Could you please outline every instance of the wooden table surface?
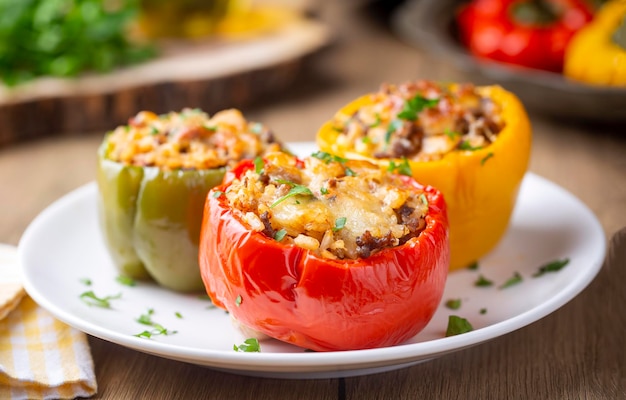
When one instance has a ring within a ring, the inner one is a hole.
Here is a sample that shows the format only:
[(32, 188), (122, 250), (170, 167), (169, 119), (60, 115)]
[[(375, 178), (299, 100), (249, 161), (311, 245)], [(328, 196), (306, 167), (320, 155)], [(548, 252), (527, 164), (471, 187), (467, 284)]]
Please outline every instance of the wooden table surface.
[[(461, 399), (626, 399), (626, 347), (623, 340), (626, 329), (626, 231), (616, 235), (626, 224), (626, 127), (600, 127), (595, 125), (550, 120), (531, 112), (534, 138), (530, 170), (562, 186), (586, 203), (597, 216), (611, 245), (603, 268), (592, 284), (570, 303), (535, 323), (486, 343), (408, 368), (369, 376), (314, 380), (292, 380), (253, 378), (215, 371), (207, 368), (148, 355), (95, 338), (90, 338), (99, 387), (97, 399), (269, 399), (286, 398), (309, 399), (412, 399), (416, 398)], [(341, 105), (360, 94), (376, 89), (381, 82), (398, 82), (418, 78), (465, 80), (463, 73), (404, 44), (368, 13), (358, 1), (324, 3), (320, 16), (335, 28), (336, 38), (334, 45), (312, 59), (291, 92), (244, 110), (248, 117), (266, 122), (286, 141), (311, 141), (318, 127)], [(0, 148), (0, 242), (17, 244), (23, 231), (34, 217), (53, 201), (73, 189), (94, 179), (96, 149), (102, 137), (102, 133), (58, 136)]]

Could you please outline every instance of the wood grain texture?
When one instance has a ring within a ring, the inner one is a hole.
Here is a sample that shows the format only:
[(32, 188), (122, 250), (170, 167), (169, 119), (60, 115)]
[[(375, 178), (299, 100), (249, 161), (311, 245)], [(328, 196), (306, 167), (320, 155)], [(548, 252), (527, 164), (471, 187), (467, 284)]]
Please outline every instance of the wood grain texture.
[(101, 384), (98, 393), (93, 399), (203, 399), (212, 400), (233, 399), (252, 400), (287, 399), (320, 400), (337, 398), (338, 380), (334, 379), (314, 380), (305, 381), (255, 378), (225, 373), (181, 362), (172, 361), (126, 349), (95, 338), (89, 338), (96, 369), (96, 375), (99, 382), (107, 382), (106, 386)]
[(110, 127), (125, 123), (130, 116), (142, 110), (151, 110), (157, 113), (163, 113), (188, 107), (200, 107), (211, 112), (222, 109), (247, 107), (271, 95), (283, 91), (292, 84), (300, 65), (300, 60), (294, 60), (269, 67), (240, 73), (236, 75), (212, 79), (162, 82), (154, 84), (132, 87), (109, 93), (61, 96), (40, 100), (32, 100), (0, 106), (0, 147), (19, 141), (71, 132), (76, 133), (110, 129)]
[(626, 275), (626, 228), (613, 235), (607, 258), (599, 275), (585, 291), (557, 312), (529, 326), (485, 344), (456, 353), (401, 371), (372, 376), (367, 379), (351, 378), (346, 380), (347, 398), (354, 399), (367, 392), (367, 399), (412, 399), (419, 398), (460, 399), (626, 399), (626, 347), (621, 340), (626, 329), (626, 315), (624, 311)]
[(201, 107), (211, 113), (221, 109), (248, 106), (284, 91), (293, 83), (304, 60), (326, 45), (331, 38), (325, 25), (313, 20), (303, 19), (290, 21), (268, 33), (254, 38), (231, 40), (212, 38), (200, 41), (174, 41), (159, 43), (160, 57), (139, 65), (116, 70), (108, 74), (85, 74), (73, 79), (42, 77), (13, 88), (0, 86), (0, 147), (13, 143), (38, 137), (70, 132), (75, 133), (109, 129), (113, 125), (125, 123), (130, 115), (146, 110), (162, 113), (187, 107)]
[[(99, 386), (95, 399), (151, 399), (162, 400), (190, 398), (225, 399), (366, 399), (622, 399), (626, 398), (626, 356), (623, 338), (626, 331), (626, 290), (626, 233), (619, 230), (626, 225), (626, 137), (623, 127), (584, 125), (546, 119), (531, 113), (534, 135), (531, 170), (563, 187), (586, 203), (598, 217), (608, 238), (615, 236), (600, 274), (585, 291), (556, 312), (526, 327), (486, 343), (405, 369), (371, 376), (311, 381), (251, 378), (151, 356), (94, 338), (90, 338)], [(309, 60), (289, 91), (243, 109), (247, 117), (268, 123), (284, 141), (313, 141), (316, 129), (339, 107), (354, 97), (376, 88), (383, 81), (395, 82), (422, 77), (436, 79), (461, 80), (465, 77), (451, 65), (442, 63), (398, 41), (381, 24), (364, 12), (360, 2), (326, 2), (320, 16), (336, 29), (337, 43), (318, 57)], [(53, 201), (95, 177), (95, 150), (103, 136), (100, 132), (59, 135), (30, 141), (0, 148), (0, 242), (17, 244), (23, 231), (34, 217)]]

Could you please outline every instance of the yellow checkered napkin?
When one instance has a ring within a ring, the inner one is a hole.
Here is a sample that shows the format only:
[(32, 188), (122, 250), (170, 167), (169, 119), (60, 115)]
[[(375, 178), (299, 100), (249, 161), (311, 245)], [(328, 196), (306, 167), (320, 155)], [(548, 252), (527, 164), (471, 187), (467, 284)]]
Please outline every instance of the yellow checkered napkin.
[[(95, 394), (97, 389), (93, 363), (87, 339), (85, 334), (55, 319), (46, 311), (40, 307), (28, 296), (24, 296), (17, 306), (0, 322), (0, 399), (71, 399), (77, 397), (89, 397)], [(7, 246), (1, 246), (0, 251), (0, 272), (7, 267), (6, 257)], [(15, 257), (9, 267), (17, 268), (17, 257)]]

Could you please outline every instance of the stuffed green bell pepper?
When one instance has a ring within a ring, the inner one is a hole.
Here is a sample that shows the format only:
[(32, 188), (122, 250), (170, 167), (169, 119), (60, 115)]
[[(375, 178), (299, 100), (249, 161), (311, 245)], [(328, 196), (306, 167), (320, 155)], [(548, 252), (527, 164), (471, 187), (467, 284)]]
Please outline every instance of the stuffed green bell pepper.
[(209, 190), (220, 183), (229, 167), (244, 159), (252, 159), (269, 151), (281, 150), (281, 146), (267, 127), (260, 123), (248, 122), (238, 110), (232, 109), (219, 112), (210, 117), (199, 109), (187, 109), (158, 116), (145, 110), (130, 119), (128, 125), (118, 127), (107, 134), (98, 151), (97, 175), (99, 216), (104, 238), (113, 261), (121, 275), (136, 279), (153, 279), (161, 286), (178, 291), (195, 291), (203, 288), (198, 265), (198, 243), (204, 203)]

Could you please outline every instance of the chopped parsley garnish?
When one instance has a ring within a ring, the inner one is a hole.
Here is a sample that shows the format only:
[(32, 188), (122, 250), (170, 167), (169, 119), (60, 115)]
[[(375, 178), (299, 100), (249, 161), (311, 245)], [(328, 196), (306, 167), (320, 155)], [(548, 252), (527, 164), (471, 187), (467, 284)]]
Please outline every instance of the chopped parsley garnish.
[(240, 306), (242, 302), (242, 298), (241, 295), (238, 295), (235, 300), (235, 304), (238, 308)]
[(141, 323), (141, 324), (153, 326), (152, 316), (154, 312), (154, 310), (152, 309), (148, 309), (147, 313), (143, 314), (138, 318), (137, 317), (137, 322)]
[(250, 131), (253, 133), (257, 134), (257, 135), (263, 132), (263, 124), (261, 123), (253, 123), (250, 127)]
[(391, 142), (391, 137), (394, 132), (400, 129), (403, 125), (403, 121), (399, 120), (400, 119), (395, 119), (390, 122), (386, 131), (385, 136), (385, 143), (388, 143), (387, 144)]
[(263, 157), (258, 156), (260, 157), (256, 157), (253, 162), (255, 167), (255, 173), (260, 175), (264, 173), (264, 162), (262, 158)]
[(93, 291), (88, 291), (83, 293), (79, 296), (81, 300), (90, 306), (95, 306), (103, 308), (111, 308), (110, 300), (118, 299), (122, 297), (122, 293), (115, 295), (102, 297), (98, 297)]
[(367, 144), (371, 142), (371, 138), (369, 136), (365, 136), (361, 138), (361, 142), (365, 144)]
[(468, 265), (467, 269), (470, 270), (478, 270), (479, 266), (478, 262), (474, 261), (476, 262), (474, 262), (469, 265)]
[(157, 135), (159, 132), (158, 128), (157, 128), (153, 126), (151, 127), (150, 128), (150, 135)]
[(150, 338), (157, 335), (171, 335), (177, 333), (177, 331), (171, 331), (164, 328), (161, 324), (157, 323), (152, 320), (152, 316), (154, 313), (154, 309), (149, 309), (146, 313), (141, 315), (136, 321), (141, 324), (149, 326), (155, 329), (149, 331), (145, 330), (139, 334), (135, 334), (136, 337)]
[(538, 271), (531, 276), (538, 277), (543, 275), (547, 273), (560, 271), (564, 267), (570, 262), (569, 257), (561, 260), (556, 260), (545, 264), (539, 267)]
[(331, 229), (336, 232), (336, 231), (340, 230), (345, 227), (347, 219), (346, 217), (340, 217), (335, 220), (335, 226)]
[(490, 152), (483, 158), (482, 158), (480, 162), (481, 166), (485, 164), (485, 162), (494, 156), (495, 155), (491, 152)]
[(331, 162), (345, 163), (345, 162), (349, 160), (326, 152), (320, 151), (318, 151), (313, 153), (310, 155), (323, 161), (327, 164)]
[(486, 278), (482, 275), (479, 275), (478, 279), (474, 282), (474, 285), (478, 287), (485, 287), (492, 286), (494, 282)]
[(395, 173), (393, 172), (400, 174), (408, 176), (412, 176), (412, 172), (411, 167), (406, 157), (403, 157), (401, 162), (397, 164), (392, 160), (391, 160), (387, 169), (388, 172)]
[(461, 136), (461, 134), (448, 128), (444, 129), (444, 134), (450, 138), (450, 139), (454, 139), (459, 136)]
[(244, 339), (244, 343), (239, 345), (233, 345), (233, 347), (234, 351), (241, 352), (261, 352), (261, 349), (258, 340), (255, 338), (249, 338), (245, 340)]
[(205, 125), (207, 124), (203, 125), (203, 127), (207, 130), (215, 132), (218, 129), (217, 126)]
[(183, 317), (181, 313), (179, 312), (175, 312), (175, 316), (180, 319), (183, 319)]
[(218, 198), (223, 194), (225, 193), (221, 191), (214, 191), (212, 195), (212, 197), (217, 198)]
[(445, 336), (447, 337), (461, 334), (469, 332), (473, 330), (472, 325), (464, 318), (454, 315), (450, 315), (448, 320), (448, 324)]
[(517, 272), (515, 272), (513, 276), (510, 278), (503, 284), (498, 288), (503, 289), (513, 286), (522, 282), (523, 280), (522, 276)]
[(292, 187), (287, 194), (281, 197), (275, 201), (269, 207), (272, 208), (289, 198), (295, 196), (299, 195), (303, 195), (314, 196), (310, 189), (306, 186), (283, 180), (277, 180), (277, 183), (290, 185)]
[(405, 101), (403, 109), (397, 116), (402, 119), (412, 121), (416, 120), (419, 112), (426, 108), (430, 108), (435, 107), (439, 103), (439, 99), (428, 99), (418, 94), (414, 97)]
[(481, 308), (479, 311), (480, 314), (483, 315), (487, 313), (487, 308)]
[(83, 278), (79, 280), (81, 281), (80, 282), (86, 286), (91, 286), (92, 284), (92, 283), (91, 279), (87, 278)]
[(120, 275), (116, 277), (116, 281), (121, 284), (127, 286), (131, 287), (136, 286), (136, 282), (133, 278), (126, 276)]
[(356, 174), (353, 170), (343, 164), (345, 164), (348, 160), (348, 159), (322, 151), (318, 151), (311, 154), (311, 156), (316, 158), (322, 161), (327, 164), (331, 162), (337, 162), (344, 165), (345, 170), (345, 174), (348, 176), (356, 176)]
[(320, 194), (324, 195), (328, 194), (328, 189), (324, 187), (321, 187), (320, 190)]
[(153, 337), (151, 336), (166, 335), (164, 336), (175, 334), (178, 332), (176, 331), (169, 331), (163, 327), (159, 326), (150, 331), (146, 330), (134, 335), (134, 336), (142, 338), (147, 338), (149, 339)]
[(480, 146), (473, 146), (467, 141), (461, 141), (458, 146), (458, 149), (462, 150), (475, 151), (483, 148)]
[(427, 206), (429, 205), (428, 200), (425, 194), (423, 193), (421, 194), (420, 194), (419, 198), (423, 205)]
[(371, 128), (379, 126), (381, 123), (381, 119), (380, 114), (376, 113), (375, 116), (375, 122), (368, 126)]
[(152, 337), (153, 335), (151, 331), (143, 330), (145, 331), (143, 331), (139, 333), (134, 335), (134, 336), (142, 338), (148, 338), (148, 339)]
[(283, 228), (275, 232), (274, 237), (275, 240), (280, 242), (286, 235), (287, 231)]
[(450, 299), (445, 302), (445, 306), (450, 309), (455, 310), (459, 309), (461, 306), (462, 300), (460, 299)]

